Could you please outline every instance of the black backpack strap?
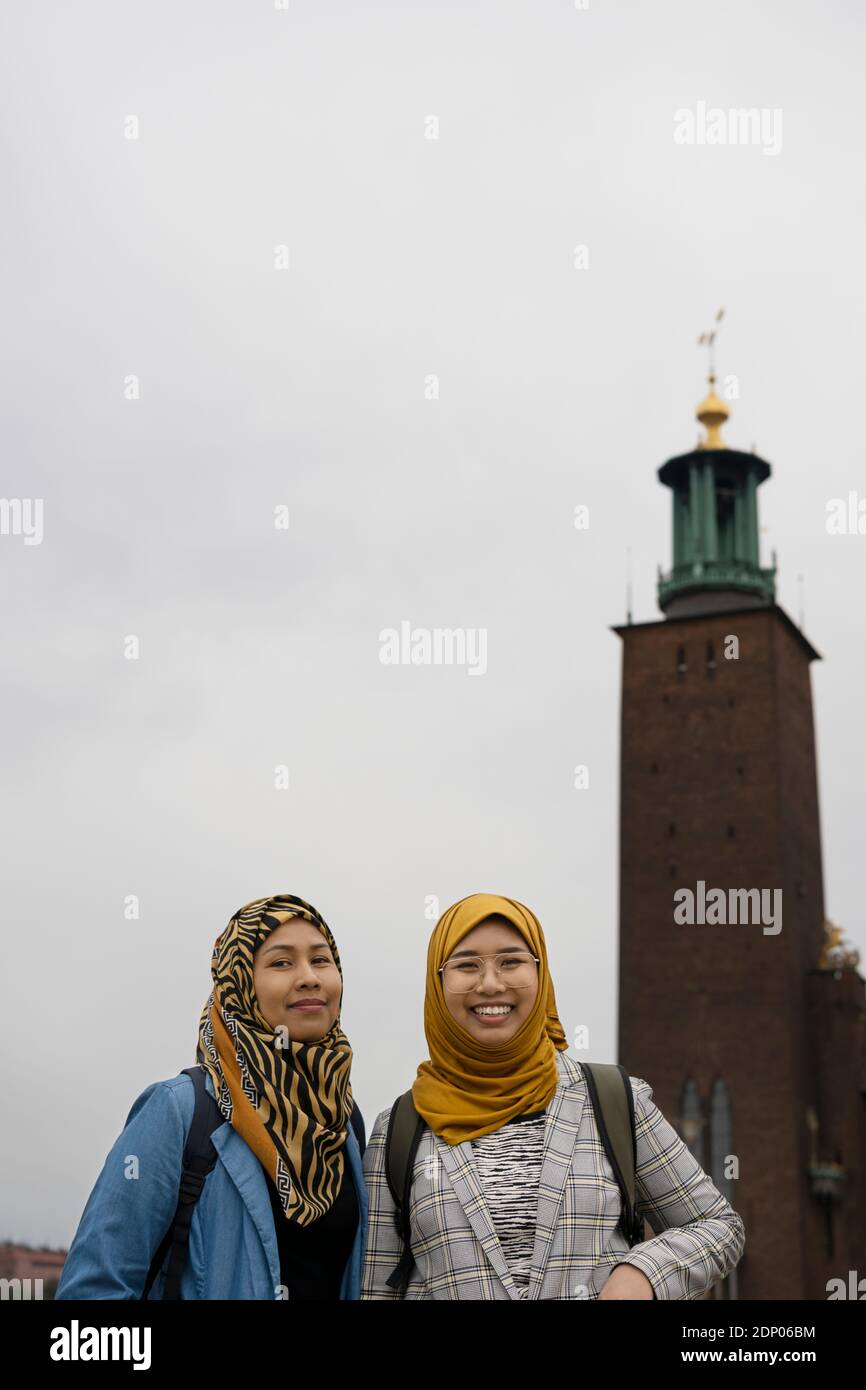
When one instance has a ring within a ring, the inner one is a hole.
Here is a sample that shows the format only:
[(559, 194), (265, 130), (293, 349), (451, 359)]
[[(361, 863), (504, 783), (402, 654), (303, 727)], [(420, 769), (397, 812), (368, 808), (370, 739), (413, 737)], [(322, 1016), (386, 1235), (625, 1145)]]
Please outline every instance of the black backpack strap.
[(195, 1085), (195, 1107), (183, 1154), (183, 1165), (177, 1207), (171, 1223), (151, 1262), (141, 1299), (147, 1300), (152, 1286), (168, 1253), (166, 1276), (161, 1298), (165, 1301), (180, 1299), (181, 1277), (186, 1263), (188, 1242), (194, 1206), (200, 1195), (206, 1177), (216, 1163), (217, 1154), (209, 1135), (226, 1121), (215, 1100), (206, 1089), (204, 1069), (199, 1064), (183, 1069)]
[(411, 1249), (409, 1212), (414, 1161), (424, 1126), (424, 1121), (415, 1108), (411, 1089), (396, 1100), (390, 1111), (385, 1143), (385, 1171), (389, 1189), (395, 1205), (395, 1225), (404, 1245), (399, 1263), (386, 1281), (389, 1287), (404, 1291), (414, 1263)]
[(643, 1240), (643, 1218), (638, 1215), (636, 1208), (636, 1137), (634, 1100), (628, 1072), (621, 1064), (581, 1063), (581, 1069), (586, 1079), (587, 1089), (602, 1138), (606, 1154), (621, 1190), (623, 1206), (620, 1224), (630, 1247)]
[(365, 1127), (361, 1113), (356, 1103), (354, 1103), (350, 1118), (350, 1123), (359, 1145), (361, 1157), (363, 1158), (366, 1146)]

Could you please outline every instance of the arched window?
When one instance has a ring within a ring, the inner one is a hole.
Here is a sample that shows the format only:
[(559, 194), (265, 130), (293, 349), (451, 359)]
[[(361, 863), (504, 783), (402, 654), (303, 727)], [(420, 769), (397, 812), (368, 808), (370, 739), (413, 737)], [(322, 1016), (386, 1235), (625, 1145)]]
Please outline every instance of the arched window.
[(680, 1128), (683, 1139), (700, 1166), (704, 1168), (704, 1121), (699, 1093), (695, 1081), (689, 1077), (683, 1085), (680, 1109)]
[[(731, 1114), (730, 1102), (726, 1083), (718, 1076), (713, 1083), (710, 1104), (710, 1165), (709, 1173), (715, 1186), (731, 1205), (735, 1205), (734, 1194), (734, 1180), (725, 1174), (727, 1156), (733, 1156)], [(737, 1296), (737, 1270), (734, 1269), (722, 1280), (713, 1285), (713, 1298), (724, 1300), (735, 1300)]]
[(725, 1162), (727, 1157), (732, 1154), (732, 1137), (730, 1103), (727, 1088), (723, 1080), (718, 1076), (713, 1085), (710, 1106), (710, 1135), (711, 1167), (709, 1171), (713, 1182), (723, 1196), (733, 1205), (734, 1201), (734, 1189), (733, 1180), (725, 1175)]

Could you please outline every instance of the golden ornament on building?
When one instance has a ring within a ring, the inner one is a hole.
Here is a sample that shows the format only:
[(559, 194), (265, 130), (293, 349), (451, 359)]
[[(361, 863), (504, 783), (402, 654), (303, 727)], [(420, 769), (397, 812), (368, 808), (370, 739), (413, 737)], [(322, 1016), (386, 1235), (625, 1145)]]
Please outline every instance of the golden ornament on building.
[(829, 919), (825, 918), (823, 923), (824, 939), (818, 961), (818, 968), (825, 970), (857, 970), (860, 959), (860, 953), (843, 941), (843, 929), (833, 924)]

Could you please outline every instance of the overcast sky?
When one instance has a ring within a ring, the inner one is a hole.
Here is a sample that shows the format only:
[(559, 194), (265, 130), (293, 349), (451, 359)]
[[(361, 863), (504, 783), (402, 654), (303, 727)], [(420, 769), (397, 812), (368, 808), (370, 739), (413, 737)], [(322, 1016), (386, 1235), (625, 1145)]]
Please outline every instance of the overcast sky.
[[(274, 892), (310, 899), (333, 927), (346, 974), (342, 1023), (354, 1049), (353, 1087), (369, 1128), (427, 1057), (422, 1021), (428, 902), (496, 891), (527, 902), (544, 925), (563, 1027), (590, 1026), (590, 1060), (616, 1060), (618, 705), (628, 546), (637, 621), (656, 620), (655, 567), (670, 565), (669, 495), (655, 469), (695, 444), (707, 365), (696, 338), (727, 307), (717, 346), (719, 377), (737, 379), (727, 442), (765, 456), (774, 472), (760, 491), (762, 562), (778, 548), (778, 599), (796, 622), (805, 574), (805, 632), (825, 659), (813, 665), (827, 913), (866, 956), (862, 902), (864, 535), (827, 535), (827, 501), (866, 491), (863, 454), (864, 12), (859, 4), (677, 2), (389, 3), (105, 3), (6, 6), (2, 21), (3, 496), (44, 500), (41, 544), (0, 536), (4, 753), (5, 1130), (0, 1237), (64, 1245), (136, 1095), (192, 1062), (214, 940), (238, 906)], [(411, 626), (487, 632), (486, 667), (382, 665), (379, 632)], [(676, 112), (762, 110), (773, 134), (746, 144), (678, 143)], [(577, 763), (589, 766), (589, 789), (572, 787)], [(138, 921), (123, 916), (129, 894), (141, 900)]]

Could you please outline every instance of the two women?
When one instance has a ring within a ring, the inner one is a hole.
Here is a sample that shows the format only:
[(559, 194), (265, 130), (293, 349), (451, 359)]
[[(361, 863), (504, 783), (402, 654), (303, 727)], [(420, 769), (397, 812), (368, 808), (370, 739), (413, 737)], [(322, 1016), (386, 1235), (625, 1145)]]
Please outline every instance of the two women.
[(507, 898), (477, 894), (456, 903), (438, 922), (428, 947), (424, 1026), (431, 1058), (419, 1066), (411, 1096), (424, 1124), (411, 1169), (408, 1252), (402, 1237), (386, 1164), (390, 1109), (378, 1115), (363, 1158), (369, 1196), (369, 1227), (361, 1299), (449, 1300), (698, 1299), (738, 1262), (744, 1246), (744, 1225), (652, 1102), (652, 1088), (641, 1078), (629, 1077), (635, 1107), (637, 1214), (649, 1220), (655, 1235), (631, 1248), (620, 1228), (622, 1193), (611, 1168), (581, 1066), (566, 1055), (567, 1040), (559, 1019), (541, 926), (527, 907)]
[[(350, 1079), (352, 1050), (339, 1022), (343, 985), (339, 955), (331, 931), (316, 909), (296, 896), (280, 895), (250, 903), (234, 916), (215, 944), (212, 960), (213, 988), (201, 1015), (196, 1060), (204, 1068), (206, 1089), (219, 1111), (211, 1138), (217, 1157), (194, 1206), (180, 1290), (181, 1299), (357, 1299), (366, 1232), (367, 1201), (362, 1169), (363, 1123), (353, 1101)], [(151, 1264), (176, 1214), (185, 1146), (193, 1120), (195, 1089), (185, 1072), (152, 1085), (138, 1097), (92, 1191), (68, 1255), (56, 1294), (57, 1299), (141, 1299), (145, 1294)], [(163, 1296), (168, 1254), (149, 1291), (151, 1299)]]
[[(237, 913), (214, 945), (213, 989), (200, 1018), (197, 1056), (217, 1117), (211, 1138), (217, 1157), (194, 1206), (180, 1288), (182, 1299), (389, 1299), (434, 1300), (697, 1299), (737, 1263), (744, 1245), (744, 1225), (652, 1102), (649, 1084), (630, 1077), (636, 1120), (637, 1215), (648, 1218), (655, 1235), (632, 1248), (620, 1229), (622, 1200), (580, 1064), (567, 1056), (540, 924), (530, 910), (509, 898), (475, 894), (446, 911), (434, 930), (428, 949), (425, 1028), (431, 1058), (420, 1065), (412, 1090), (420, 1139), (409, 1171), (406, 1242), (386, 1170), (390, 1109), (378, 1115), (367, 1149), (350, 1082), (352, 1051), (339, 1023), (343, 983), (336, 942), (317, 910), (288, 894), (255, 901)], [(55, 1297), (142, 1299), (159, 1264), (149, 1297), (163, 1297), (168, 1261), (161, 1254), (174, 1217), (196, 1093), (185, 1072), (140, 1094), (87, 1203)]]

